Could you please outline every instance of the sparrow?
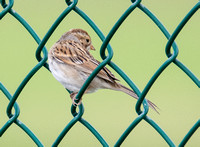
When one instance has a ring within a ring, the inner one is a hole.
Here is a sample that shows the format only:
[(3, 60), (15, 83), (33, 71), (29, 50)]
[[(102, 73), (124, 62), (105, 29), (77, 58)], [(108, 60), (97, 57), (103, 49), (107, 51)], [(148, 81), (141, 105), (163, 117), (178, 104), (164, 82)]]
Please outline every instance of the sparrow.
[[(92, 50), (96, 50), (92, 44), (91, 39), (89, 35), (85, 30), (79, 29), (72, 29), (67, 32), (61, 36), (61, 37), (51, 48), (48, 54), (49, 68), (52, 74), (55, 78), (58, 81), (67, 89), (72, 92), (70, 96), (74, 105), (80, 105), (81, 101), (78, 103), (75, 102), (76, 96), (84, 83), (93, 71), (100, 63), (100, 62), (91, 55), (89, 51)], [(121, 91), (129, 95), (134, 98), (138, 99), (138, 97), (134, 91), (130, 89), (119, 83), (119, 81), (111, 72), (108, 68), (104, 67), (99, 72), (96, 76), (92, 81), (84, 93), (92, 93), (100, 89), (109, 89), (117, 91)], [(147, 99), (148, 105), (156, 111), (157, 106), (153, 103)]]

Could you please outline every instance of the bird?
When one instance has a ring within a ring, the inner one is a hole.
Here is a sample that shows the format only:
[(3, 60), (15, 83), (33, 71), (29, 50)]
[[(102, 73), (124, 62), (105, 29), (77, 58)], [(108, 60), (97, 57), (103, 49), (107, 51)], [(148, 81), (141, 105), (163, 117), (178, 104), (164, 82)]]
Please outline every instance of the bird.
[[(72, 29), (67, 32), (63, 34), (59, 40), (50, 48), (48, 55), (49, 68), (52, 74), (55, 78), (58, 81), (67, 89), (71, 92), (70, 96), (72, 100), (72, 103), (76, 106), (81, 104), (82, 97), (79, 102), (75, 102), (76, 96), (84, 83), (93, 71), (101, 63), (94, 58), (90, 52), (90, 50), (96, 50), (92, 44), (91, 38), (85, 30), (81, 29)], [(87, 93), (92, 93), (100, 89), (107, 89), (124, 92), (137, 100), (139, 98), (136, 93), (132, 90), (121, 84), (118, 79), (114, 76), (108, 68), (103, 67), (90, 83), (86, 90), (84, 94)], [(149, 100), (147, 100), (148, 104), (152, 109), (156, 111), (157, 106)]]

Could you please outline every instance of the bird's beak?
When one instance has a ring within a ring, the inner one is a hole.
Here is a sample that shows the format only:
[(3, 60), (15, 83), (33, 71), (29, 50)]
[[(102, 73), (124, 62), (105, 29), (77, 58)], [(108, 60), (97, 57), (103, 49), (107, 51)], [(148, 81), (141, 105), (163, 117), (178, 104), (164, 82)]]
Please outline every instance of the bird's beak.
[(94, 46), (91, 44), (90, 46), (90, 50), (95, 50)]

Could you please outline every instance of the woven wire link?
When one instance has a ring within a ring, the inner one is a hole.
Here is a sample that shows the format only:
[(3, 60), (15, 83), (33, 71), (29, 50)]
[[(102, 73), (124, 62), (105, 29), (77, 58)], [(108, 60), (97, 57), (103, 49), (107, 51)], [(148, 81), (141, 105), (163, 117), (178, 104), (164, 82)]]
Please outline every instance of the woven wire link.
[[(100, 50), (100, 55), (103, 60), (101, 64), (96, 68), (88, 78), (79, 92), (77, 96), (78, 102), (92, 80), (105, 65), (108, 65), (119, 74), (136, 93), (139, 97), (135, 107), (135, 111), (136, 111), (138, 115), (127, 128), (118, 140), (114, 146), (116, 147), (120, 146), (129, 134), (143, 119), (156, 130), (169, 146), (176, 146), (173, 142), (169, 137), (152, 119), (147, 116), (149, 108), (145, 97), (153, 84), (165, 69), (172, 63), (173, 63), (179, 68), (200, 88), (200, 82), (198, 78), (182, 63), (177, 59), (178, 53), (179, 52), (178, 47), (175, 42), (176, 37), (178, 36), (182, 29), (185, 25), (196, 12), (200, 7), (200, 1), (191, 9), (179, 24), (171, 36), (163, 25), (156, 17), (153, 13), (148, 10), (145, 6), (141, 4), (141, 0), (132, 0), (129, 7), (127, 9), (118, 20), (112, 28), (106, 37), (105, 37), (101, 31), (97, 26), (82, 10), (77, 7), (78, 0), (70, 1), (71, 0), (66, 0), (66, 8), (55, 21), (41, 41), (36, 33), (26, 21), (16, 12), (12, 8), (15, 0), (9, 0), (9, 4), (6, 4), (5, 0), (0, 0), (1, 5), (3, 9), (0, 13), (0, 19), (4, 19), (2, 18), (9, 13), (24, 26), (24, 27), (34, 39), (38, 43), (38, 47), (35, 55), (38, 62), (27, 75), (16, 90), (12, 96), (10, 93), (2, 83), (0, 83), (0, 89), (9, 101), (7, 108), (7, 112), (8, 120), (3, 126), (0, 130), (0, 135), (1, 137), (12, 124), (16, 124), (18, 126), (34, 141), (37, 146), (44, 146), (29, 128), (18, 119), (20, 113), (20, 109), (16, 101), (23, 89), (32, 77), (44, 66), (48, 71), (47, 56), (48, 53), (45, 45), (52, 34), (65, 17), (72, 11), (76, 12), (79, 16), (85, 20), (96, 33), (102, 41), (102, 44)], [(137, 87), (132, 81), (115, 63), (111, 61), (113, 56), (113, 49), (109, 43), (112, 38), (120, 26), (126, 19), (137, 7), (139, 9), (150, 18), (168, 40), (165, 48), (167, 59), (157, 70), (141, 92)], [(97, 139), (104, 147), (109, 146), (102, 136), (97, 132), (93, 126), (82, 117), (84, 113), (84, 109), (83, 104), (80, 104), (78, 112), (77, 112), (76, 108), (73, 104), (71, 107), (71, 112), (74, 117), (66, 126), (54, 142), (52, 146), (58, 146), (62, 139), (77, 122), (79, 122), (89, 130)], [(178, 146), (184, 146), (200, 125), (200, 120), (198, 120), (185, 136), (181, 142)], [(105, 54), (106, 48), (108, 53), (107, 55)], [(143, 105), (143, 110), (141, 110), (141, 105)], [(14, 109), (14, 113), (12, 113), (11, 109)]]

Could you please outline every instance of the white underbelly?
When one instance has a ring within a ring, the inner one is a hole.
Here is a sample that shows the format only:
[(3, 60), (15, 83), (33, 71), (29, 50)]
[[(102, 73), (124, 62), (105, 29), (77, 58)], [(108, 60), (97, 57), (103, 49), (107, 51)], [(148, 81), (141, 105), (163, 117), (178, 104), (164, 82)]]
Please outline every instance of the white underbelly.
[(50, 62), (49, 65), (50, 70), (55, 78), (57, 80), (66, 88), (71, 91), (76, 92), (78, 92), (82, 86), (85, 80), (84, 80), (83, 76), (81, 76), (77, 70), (72, 66), (66, 65), (67, 64), (57, 63), (57, 61), (52, 61), (54, 62)]
[[(56, 79), (57, 80), (67, 89), (73, 92), (79, 92), (79, 91), (84, 83), (87, 79), (89, 75), (90, 74), (85, 73), (81, 71), (79, 71), (73, 66), (68, 65), (63, 63), (61, 63), (55, 60), (53, 60), (49, 58), (49, 68), (53, 75)], [(88, 90), (87, 88), (87, 93), (91, 93), (94, 92), (99, 89), (106, 88), (111, 88), (110, 85), (105, 82), (100, 78), (95, 77), (97, 78), (92, 79), (94, 80), (90, 83)]]

